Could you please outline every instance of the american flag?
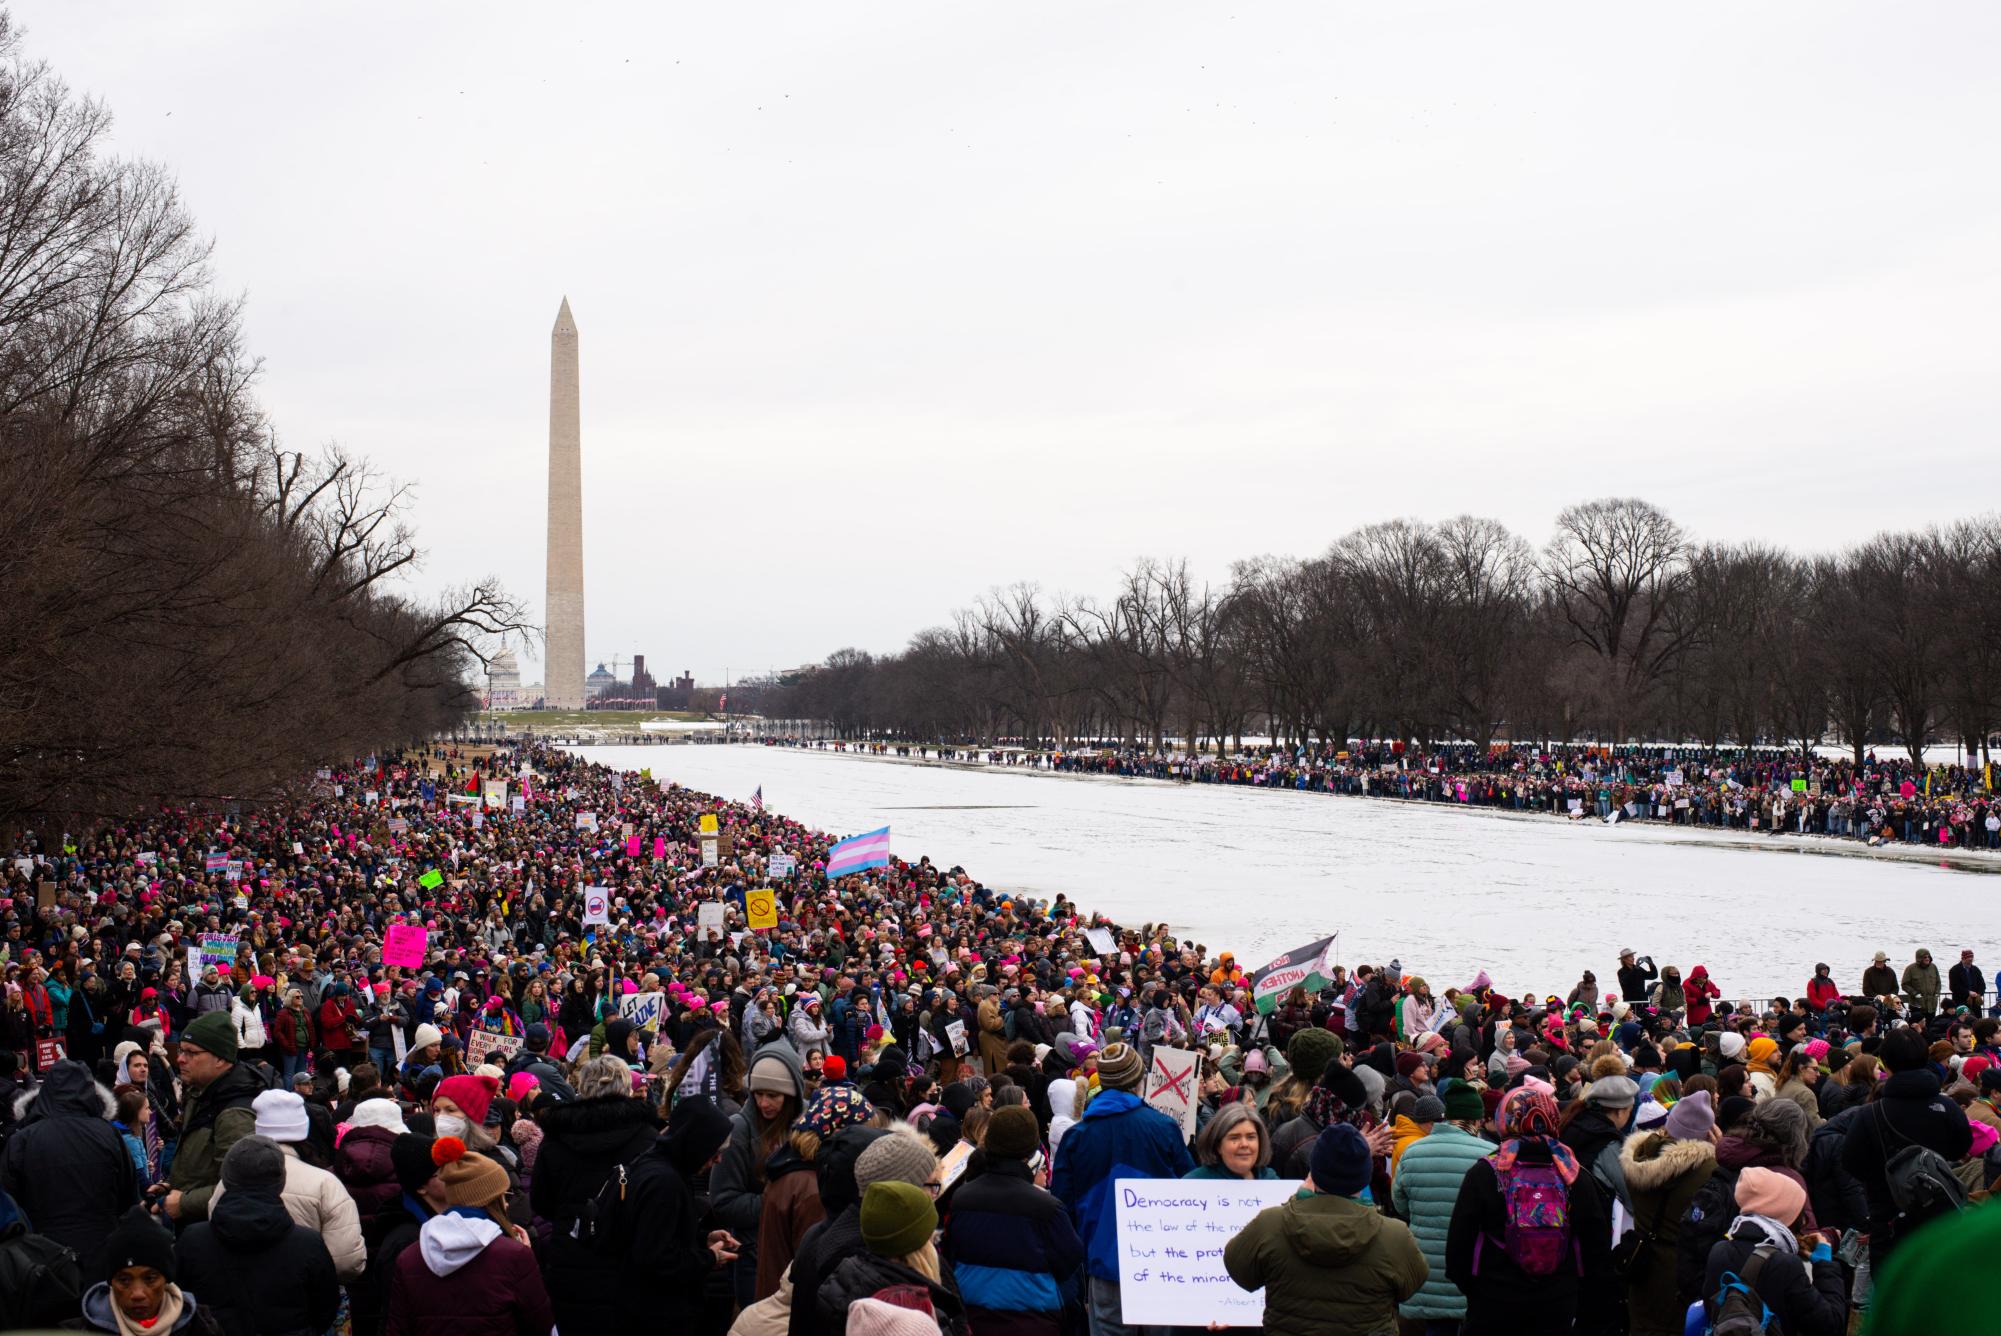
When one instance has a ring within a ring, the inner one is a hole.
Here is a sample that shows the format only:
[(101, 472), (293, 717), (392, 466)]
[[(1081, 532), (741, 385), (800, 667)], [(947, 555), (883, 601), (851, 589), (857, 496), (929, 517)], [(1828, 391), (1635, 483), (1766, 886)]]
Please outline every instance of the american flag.
[(764, 804), (761, 783), (754, 792), (750, 800), (750, 803), (754, 810), (762, 811)]

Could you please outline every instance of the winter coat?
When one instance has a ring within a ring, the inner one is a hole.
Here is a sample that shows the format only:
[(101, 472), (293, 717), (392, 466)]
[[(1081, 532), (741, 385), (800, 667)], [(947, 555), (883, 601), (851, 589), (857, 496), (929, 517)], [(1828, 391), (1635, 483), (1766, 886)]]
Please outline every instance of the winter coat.
[(1707, 1140), (1677, 1140), (1660, 1131), (1630, 1136), (1620, 1150), (1621, 1166), (1632, 1205), (1632, 1221), (1646, 1242), (1627, 1275), (1627, 1294), (1632, 1336), (1681, 1336), (1684, 1305), (1679, 1303), (1675, 1275), (1677, 1251), (1684, 1216), (1691, 1201), (1712, 1176), (1716, 1161), (1715, 1147)]
[(236, 1063), (202, 1090), (188, 1092), (181, 1122), (181, 1137), (169, 1175), (170, 1188), (181, 1193), (181, 1222), (200, 1221), (207, 1217), (210, 1197), (220, 1180), (221, 1159), (236, 1142), (256, 1131), (252, 1101), (267, 1088), (264, 1076), (248, 1064)]
[(816, 1051), (824, 1056), (830, 1052), (829, 1041), (830, 1032), (828, 1027), (803, 1004), (795, 1007), (787, 1024), (787, 1035), (802, 1061)]
[(866, 1250), (860, 1232), (858, 1204), (850, 1204), (809, 1230), (796, 1249), (790, 1271), (793, 1284), (793, 1301), (788, 1322), (788, 1336), (841, 1336), (845, 1329), (845, 1311), (823, 1317), (816, 1299), (820, 1285), (844, 1260)]
[(321, 1336), (331, 1325), (339, 1307), (339, 1284), (332, 1259), (319, 1235), (295, 1223), (276, 1191), (239, 1191), (214, 1203), (208, 1219), (185, 1228), (176, 1245), (180, 1286), (195, 1295), (230, 1336)]
[[(366, 1266), (366, 1251), (355, 1202), (335, 1174), (300, 1160), (295, 1145), (284, 1144), (286, 1177), (281, 1200), (293, 1222), (320, 1235), (343, 1283), (360, 1278)], [(210, 1210), (227, 1195), (219, 1184), (210, 1201)]]
[(53, 1065), (40, 1085), (16, 1098), (17, 1126), (0, 1153), (0, 1184), (33, 1223), (36, 1231), (76, 1251), (83, 1285), (105, 1280), (103, 1242), (123, 1213), (139, 1200), (139, 1179), (122, 1137), (109, 1121), (115, 1107), (110, 1096), (80, 1063), (65, 1061)]
[(1754, 1289), (1760, 1301), (1773, 1312), (1774, 1320), (1766, 1329), (1770, 1336), (1844, 1336), (1848, 1323), (1847, 1283), (1840, 1266), (1831, 1259), (1811, 1263), (1769, 1245), (1766, 1235), (1754, 1225), (1748, 1223), (1712, 1248), (1705, 1274), (1704, 1301), (1713, 1322), (1717, 1312), (1717, 1299), (1726, 1273), (1734, 1273), (1741, 1281), (1759, 1242), (1768, 1244)]
[(976, 1009), (976, 1018), (979, 1035), (978, 1048), (983, 1068), (990, 1076), (1005, 1069), (1008, 1043), (1005, 1032), (1005, 1020), (997, 997), (989, 996), (981, 1001)]
[(775, 1293), (806, 1231), (823, 1218), (814, 1163), (803, 1159), (788, 1141), (768, 1161), (757, 1235), (757, 1276), (754, 1293), (758, 1301)]
[(1907, 1001), (1922, 1014), (1929, 1015), (1937, 1010), (1938, 1000), (1942, 990), (1939, 972), (1935, 964), (1920, 964), (1913, 962), (1905, 967), (1902, 974), (1902, 992)]
[(271, 1035), (282, 1055), (289, 1056), (310, 1053), (315, 1046), (313, 1022), (310, 1013), (288, 1007), (279, 1009), (270, 1027)]
[(1409, 1225), (1430, 1269), (1422, 1287), (1401, 1306), (1401, 1317), (1415, 1321), (1448, 1321), (1464, 1319), (1466, 1299), (1446, 1275), (1446, 1245), (1451, 1216), (1467, 1172), (1494, 1149), (1492, 1144), (1449, 1123), (1440, 1123), (1405, 1151), (1392, 1182), (1392, 1206)]
[[(756, 1237), (762, 1210), (761, 1152), (754, 1127), (758, 1117), (754, 1099), (747, 1099), (743, 1108), (732, 1117), (730, 1137), (710, 1178), (710, 1200), (719, 1227), (726, 1229), (744, 1245), (739, 1251), (738, 1270), (746, 1276), (742, 1288), (747, 1291), (754, 1286)], [(805, 1100), (804, 1074), (799, 1057), (790, 1044), (773, 1043), (757, 1051), (751, 1062), (770, 1054), (784, 1063), (793, 1083), (793, 1092), (803, 1107)]]
[(1986, 986), (1984, 974), (1977, 965), (1955, 963), (1950, 969), (1948, 977), (1951, 997), (1955, 1003), (1962, 1001), (1970, 995), (1984, 1001)]
[[(1710, 1252), (1738, 1213), (1734, 1196), (1737, 1179), (1745, 1168), (1766, 1167), (1795, 1180), (1804, 1188), (1808, 1186), (1802, 1174), (1785, 1163), (1782, 1154), (1773, 1147), (1727, 1135), (1716, 1144), (1716, 1166), (1708, 1181), (1697, 1190), (1685, 1212), (1676, 1246), (1676, 1280), (1678, 1301), (1685, 1304), (1703, 1297), (1704, 1274)], [(1809, 1205), (1804, 1229), (1819, 1228)]]
[(1114, 1183), (1119, 1178), (1181, 1178), (1194, 1167), (1178, 1122), (1146, 1104), (1129, 1091), (1101, 1091), (1066, 1135), (1053, 1172), (1050, 1191), (1067, 1206), (1087, 1249), (1090, 1275), (1114, 1282), (1120, 1276), (1115, 1232)]
[(1842, 1163), (1847, 1132), (1862, 1118), (1870, 1116), (1866, 1107), (1858, 1106), (1843, 1110), (1813, 1131), (1803, 1172), (1808, 1184), (1810, 1202), (1818, 1224), (1826, 1228), (1868, 1230), (1869, 1200), (1860, 1182)]
[[(113, 1308), (108, 1284), (100, 1282), (88, 1289), (81, 1298), (81, 1318), (63, 1322), (63, 1329), (107, 1333), (116, 1336), (120, 1329)], [(182, 1310), (171, 1328), (156, 1331), (156, 1336), (222, 1336), (222, 1331), (205, 1305), (189, 1292), (182, 1291)]]
[(1315, 1192), (1263, 1210), (1224, 1246), (1224, 1261), (1231, 1279), (1243, 1290), (1265, 1289), (1263, 1329), (1272, 1336), (1359, 1336), (1397, 1330), (1396, 1307), (1416, 1295), (1430, 1269), (1409, 1227), (1350, 1197)]
[(1296, 1117), (1286, 1120), (1272, 1135), (1272, 1163), (1282, 1177), (1303, 1178), (1304, 1174), (1292, 1172), (1291, 1165), (1300, 1147), (1309, 1147), (1324, 1129), (1314, 1117), (1302, 1110)]
[[(385, 1336), (548, 1336), (557, 1324), (532, 1250), (504, 1234), (500, 1226), (489, 1219), (448, 1214), (426, 1220), (415, 1246), (405, 1248), (396, 1263), (384, 1328)], [(623, 1330), (622, 1324), (597, 1330)]]
[[(621, 1166), (631, 1166), (655, 1146), (660, 1124), (647, 1102), (616, 1094), (556, 1104), (541, 1117), (543, 1131), (529, 1198), (536, 1215), (554, 1226), (541, 1258), (559, 1330), (617, 1330), (651, 1290), (653, 1282), (609, 1236), (581, 1242), (570, 1233), (581, 1211), (614, 1207), (621, 1194), (612, 1179)], [(631, 1198), (630, 1169), (624, 1197)]]
[[(963, 1301), (949, 1283), (935, 1283), (920, 1272), (865, 1251), (843, 1260), (821, 1284), (814, 1299), (822, 1322), (828, 1330), (845, 1331), (845, 1311), (854, 1301), (875, 1296), (881, 1289), (908, 1285), (927, 1292), (941, 1331), (947, 1336), (970, 1336)], [(807, 1301), (806, 1297), (795, 1292), (794, 1308)]]
[[(1475, 1164), (1467, 1173), (1448, 1228), (1447, 1276), (1467, 1298), (1467, 1323), (1481, 1330), (1566, 1331), (1576, 1314), (1599, 1311), (1612, 1301), (1609, 1234), (1611, 1225), (1608, 1201), (1589, 1172), (1580, 1172), (1570, 1186), (1567, 1213), (1578, 1264), (1546, 1277), (1530, 1277), (1505, 1252), (1506, 1207), (1491, 1155)], [(1548, 1164), (1550, 1151), (1540, 1138), (1523, 1141), (1517, 1165)]]
[(1795, 1076), (1775, 1088), (1774, 1097), (1792, 1100), (1800, 1106), (1806, 1115), (1809, 1128), (1816, 1128), (1823, 1121), (1817, 1096), (1814, 1088)]
[(1608, 1202), (1615, 1198), (1631, 1213), (1631, 1204), (1620, 1163), (1620, 1154), (1624, 1133), (1598, 1109), (1586, 1105), (1563, 1130), (1560, 1140), (1573, 1151), (1581, 1165), (1589, 1171), (1605, 1194)]
[(333, 1172), (353, 1200), (364, 1234), (381, 1213), (395, 1206), (401, 1198), (402, 1190), (390, 1154), (397, 1134), (391, 1128), (364, 1126), (350, 1128), (342, 1137), (335, 1152)]
[(989, 1160), (985, 1172), (958, 1185), (945, 1224), (941, 1255), (949, 1264), (972, 1328), (983, 1336), (1059, 1336), (1064, 1305), (1079, 1300), (1084, 1248), (1064, 1207), (1053, 1195), (1034, 1185), (1026, 1163), (1015, 1159)]
[(1953, 1100), (1941, 1094), (1939, 1078), (1928, 1069), (1895, 1073), (1882, 1083), (1878, 1097), (1850, 1127), (1842, 1149), (1842, 1166), (1862, 1184), (1869, 1205), (1872, 1258), (1879, 1261), (1900, 1233), (1896, 1208), (1890, 1195), (1886, 1170), (1891, 1157), (1910, 1143), (1925, 1146), (1955, 1165), (1970, 1153), (1971, 1131), (1965, 1114)]
[(266, 1029), (261, 1012), (254, 1006), (247, 1005), (239, 998), (232, 1004), (231, 1015), (241, 1050), (255, 1050), (265, 1048), (267, 1041)]
[(1842, 1112), (1865, 1102), (1870, 1092), (1870, 1087), (1863, 1085), (1851, 1085), (1828, 1077), (1820, 1082), (1816, 1092), (1817, 1108), (1822, 1120), (1831, 1120)]
[(1872, 965), (1864, 971), (1862, 979), (1862, 995), (1871, 998), (1884, 997), (1896, 994), (1899, 990), (1897, 973), (1891, 965)]

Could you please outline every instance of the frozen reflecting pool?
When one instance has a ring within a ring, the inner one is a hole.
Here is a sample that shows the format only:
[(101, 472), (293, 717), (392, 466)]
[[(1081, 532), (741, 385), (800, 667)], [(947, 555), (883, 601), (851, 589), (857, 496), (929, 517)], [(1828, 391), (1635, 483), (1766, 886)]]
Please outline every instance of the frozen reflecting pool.
[(768, 807), (838, 836), (889, 825), (896, 856), (962, 866), (988, 886), (1051, 898), (1059, 891), (1126, 924), (1160, 920), (1253, 966), (1284, 949), (1339, 930), (1342, 960), (1384, 962), (1393, 957), (1438, 988), (1465, 984), (1484, 967), (1507, 992), (1567, 993), (1585, 967), (1610, 986), (1621, 945), (1687, 969), (1703, 962), (1729, 998), (1802, 993), (1815, 961), (1828, 961), (1839, 986), (1852, 990), (1876, 948), (1901, 966), (1921, 944), (1946, 964), (1966, 945), (1993, 971), (2001, 880), (1929, 862), (1829, 853), (1827, 843), (1626, 824), (1614, 827), (1474, 810), (1257, 789), (988, 771), (755, 746), (582, 747), (588, 758), (742, 801), (761, 784)]

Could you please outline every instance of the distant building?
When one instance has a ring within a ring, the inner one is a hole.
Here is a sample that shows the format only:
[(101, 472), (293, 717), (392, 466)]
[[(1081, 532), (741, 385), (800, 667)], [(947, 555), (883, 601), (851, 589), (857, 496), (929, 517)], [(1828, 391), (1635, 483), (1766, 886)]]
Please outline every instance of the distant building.
[(685, 670), (681, 676), (657, 687), (655, 694), (658, 708), (674, 710), (687, 710), (694, 688), (694, 681), (690, 673)]
[(603, 663), (600, 663), (585, 681), (585, 700), (592, 699), (604, 694), (615, 684), (616, 678)]
[(516, 655), (511, 649), (504, 647), (493, 658), (487, 668), (486, 708), (490, 710), (507, 710), (523, 708), (532, 703), (534, 697), (524, 692)]
[(635, 654), (633, 661), (632, 674), (627, 694), (632, 698), (642, 700), (652, 700), (656, 694), (656, 684), (652, 676), (646, 669), (644, 654)]

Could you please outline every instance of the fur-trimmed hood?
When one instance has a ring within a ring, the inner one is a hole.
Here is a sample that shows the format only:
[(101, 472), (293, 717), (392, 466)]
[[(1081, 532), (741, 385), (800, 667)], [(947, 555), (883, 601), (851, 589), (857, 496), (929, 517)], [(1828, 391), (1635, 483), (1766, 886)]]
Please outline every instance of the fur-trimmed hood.
[(87, 1067), (75, 1061), (62, 1061), (52, 1066), (38, 1085), (19, 1094), (14, 1101), (14, 1116), (18, 1124), (24, 1125), (47, 1118), (74, 1117), (109, 1120), (116, 1115), (116, 1102), (110, 1091), (97, 1083)]
[(1650, 1191), (1660, 1188), (1698, 1168), (1706, 1175), (1714, 1169), (1716, 1158), (1715, 1147), (1707, 1140), (1695, 1141), (1677, 1140), (1662, 1132), (1653, 1132), (1642, 1136), (1629, 1138), (1621, 1149), (1620, 1161), (1629, 1189), (1636, 1191)]

